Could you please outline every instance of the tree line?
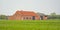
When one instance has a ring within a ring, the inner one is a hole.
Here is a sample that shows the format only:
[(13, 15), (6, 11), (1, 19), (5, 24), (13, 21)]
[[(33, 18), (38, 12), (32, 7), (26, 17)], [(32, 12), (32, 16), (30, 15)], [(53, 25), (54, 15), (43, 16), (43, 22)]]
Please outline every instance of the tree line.
[(52, 14), (48, 15), (48, 19), (60, 19), (60, 15), (58, 15), (54, 12), (55, 13), (50, 13)]
[(8, 16), (4, 15), (0, 15), (0, 19), (8, 19)]

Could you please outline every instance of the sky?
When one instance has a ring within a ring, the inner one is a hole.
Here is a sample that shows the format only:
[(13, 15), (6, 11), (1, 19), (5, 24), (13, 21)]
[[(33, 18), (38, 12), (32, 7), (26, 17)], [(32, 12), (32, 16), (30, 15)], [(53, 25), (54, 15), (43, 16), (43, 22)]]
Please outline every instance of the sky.
[(38, 12), (46, 14), (49, 14), (54, 12), (58, 14), (60, 14), (60, 0), (0, 0), (0, 14), (7, 15), (13, 15), (17, 10), (30, 11)]

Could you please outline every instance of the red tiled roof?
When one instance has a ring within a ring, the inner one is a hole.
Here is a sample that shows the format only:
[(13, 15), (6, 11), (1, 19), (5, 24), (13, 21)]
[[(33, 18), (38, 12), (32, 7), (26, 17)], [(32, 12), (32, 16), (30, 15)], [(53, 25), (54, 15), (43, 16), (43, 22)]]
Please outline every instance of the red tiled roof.
[(36, 13), (28, 11), (17, 11), (16, 13), (18, 14), (30, 16), (38, 16)]

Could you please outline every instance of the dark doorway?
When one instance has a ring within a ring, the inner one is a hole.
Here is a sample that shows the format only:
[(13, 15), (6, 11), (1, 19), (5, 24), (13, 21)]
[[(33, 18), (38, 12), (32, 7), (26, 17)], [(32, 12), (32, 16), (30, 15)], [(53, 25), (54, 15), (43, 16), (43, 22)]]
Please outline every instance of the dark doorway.
[(35, 16), (32, 16), (32, 20), (35, 20)]
[(39, 16), (42, 18), (39, 19), (43, 20), (43, 16)]

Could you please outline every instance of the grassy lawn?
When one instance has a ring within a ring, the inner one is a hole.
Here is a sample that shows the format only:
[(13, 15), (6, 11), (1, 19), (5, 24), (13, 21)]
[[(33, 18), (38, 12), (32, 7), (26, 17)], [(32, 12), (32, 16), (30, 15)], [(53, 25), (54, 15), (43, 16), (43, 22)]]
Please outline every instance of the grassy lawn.
[(0, 30), (60, 30), (60, 20), (0, 20)]

